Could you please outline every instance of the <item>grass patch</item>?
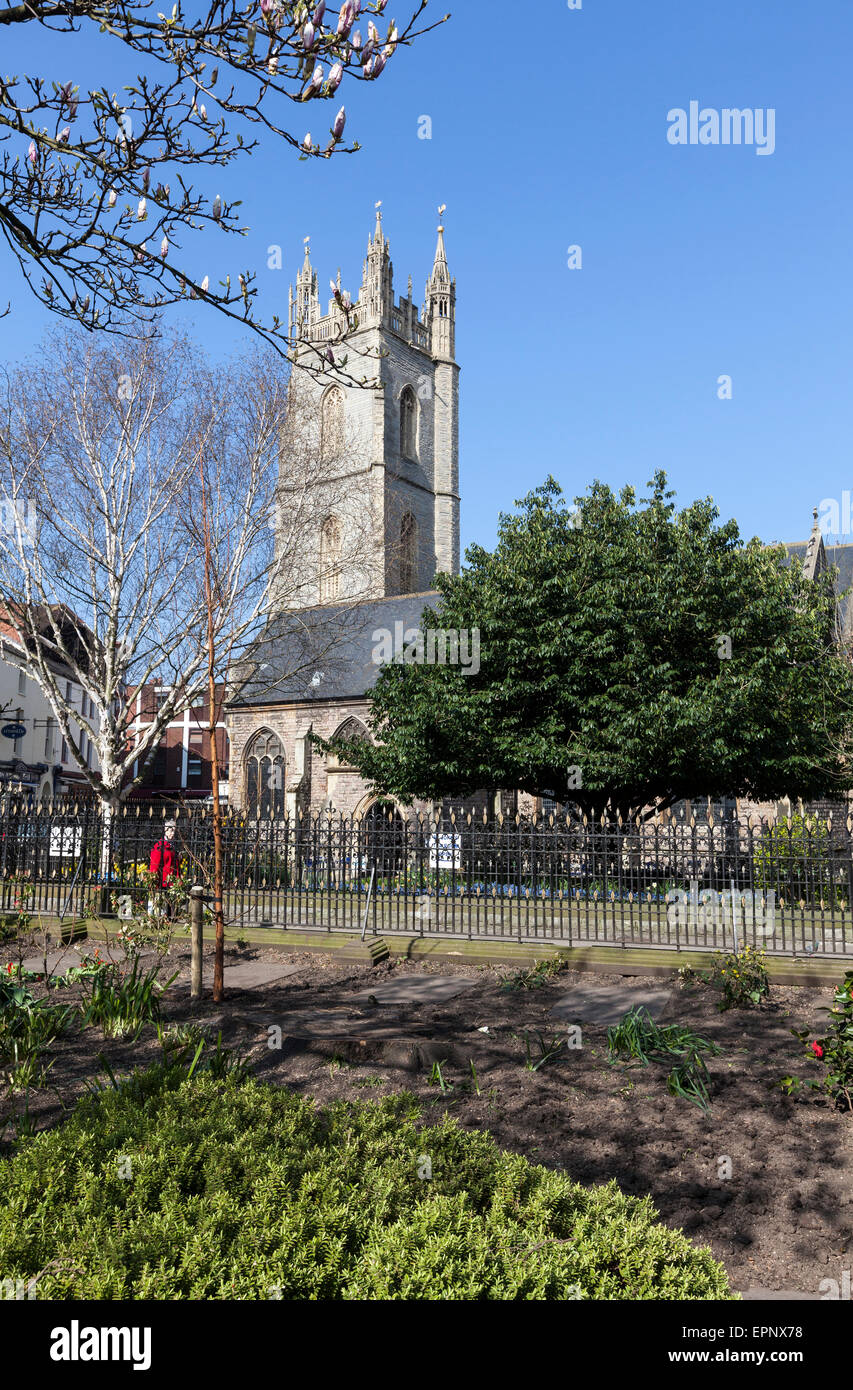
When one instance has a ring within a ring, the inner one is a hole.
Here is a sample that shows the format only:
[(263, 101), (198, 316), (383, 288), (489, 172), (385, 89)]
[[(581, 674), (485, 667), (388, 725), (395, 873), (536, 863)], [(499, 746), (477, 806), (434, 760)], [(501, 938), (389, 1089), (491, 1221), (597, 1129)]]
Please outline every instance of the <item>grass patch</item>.
[(708, 1083), (710, 1079), (703, 1055), (719, 1055), (720, 1049), (716, 1044), (679, 1025), (659, 1026), (643, 1006), (628, 1012), (618, 1024), (607, 1028), (607, 1042), (611, 1062), (621, 1059), (648, 1065), (652, 1061), (671, 1061), (673, 1065), (667, 1079), (669, 1093), (688, 1100), (704, 1111), (710, 1110)]

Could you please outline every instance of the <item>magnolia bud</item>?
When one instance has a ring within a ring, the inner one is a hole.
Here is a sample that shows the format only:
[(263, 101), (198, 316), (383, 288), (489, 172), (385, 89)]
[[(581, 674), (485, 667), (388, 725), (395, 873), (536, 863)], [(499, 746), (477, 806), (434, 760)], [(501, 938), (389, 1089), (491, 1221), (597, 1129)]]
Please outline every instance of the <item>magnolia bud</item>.
[(220, 195), (217, 194), (214, 199), (212, 207), (212, 215), (215, 220), (219, 220), (221, 216), (222, 207)]
[(201, 283), (201, 289), (203, 292), (207, 292), (209, 287), (209, 278), (206, 274)]
[(335, 139), (340, 139), (344, 130), (346, 122), (346, 118), (345, 107), (342, 106), (336, 116), (332, 129)]
[(312, 146), (311, 133), (307, 132), (302, 143), (302, 148), (307, 152), (311, 151)]
[(330, 70), (328, 80), (330, 91), (336, 91), (341, 82), (344, 70), (342, 63), (336, 62)]
[(29, 146), (27, 159), (32, 164), (36, 164), (37, 154), (37, 148), (35, 140), (31, 140)]
[(115, 206), (117, 199), (117, 195), (115, 190), (110, 190), (108, 197), (108, 206), (111, 208)]
[(384, 53), (378, 53), (371, 64), (372, 70), (371, 74), (374, 78), (379, 76), (385, 65), (387, 60)]
[(169, 244), (168, 237), (164, 235), (161, 243), (160, 252), (161, 259), (165, 259), (168, 253)]
[(312, 21), (315, 29), (319, 28), (322, 24), (326, 8), (325, 0), (320, 0), (320, 1), (315, 10)]
[(59, 143), (66, 143), (70, 136), (70, 128), (66, 126), (59, 133), (57, 138)]
[(147, 207), (146, 200), (143, 196), (139, 201), (137, 215), (138, 220), (144, 220), (147, 214)]
[(308, 52), (313, 47), (315, 35), (314, 25), (309, 21), (304, 26), (302, 32), (302, 41), (304, 49)]

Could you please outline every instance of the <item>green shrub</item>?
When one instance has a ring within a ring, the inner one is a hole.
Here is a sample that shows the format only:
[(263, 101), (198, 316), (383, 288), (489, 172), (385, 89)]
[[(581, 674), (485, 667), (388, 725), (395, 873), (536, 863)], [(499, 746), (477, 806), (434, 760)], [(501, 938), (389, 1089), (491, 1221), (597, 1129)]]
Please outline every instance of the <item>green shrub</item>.
[(790, 828), (786, 818), (766, 829), (755, 846), (753, 857), (753, 879), (755, 888), (763, 892), (773, 890), (777, 892), (779, 903), (827, 901), (835, 896), (836, 901), (846, 905), (846, 892), (842, 884), (834, 881), (840, 870), (833, 854), (831, 835), (826, 820), (797, 813), (790, 817)]
[(0, 978), (0, 1074), (12, 1091), (23, 1091), (42, 1084), (53, 1063), (44, 1064), (42, 1060), (55, 1038), (65, 1031), (76, 1011), (70, 1007), (59, 1007), (35, 998), (27, 987), (5, 972)]
[(502, 992), (516, 992), (522, 990), (530, 990), (540, 987), (549, 982), (568, 967), (568, 962), (562, 958), (552, 958), (536, 962), (532, 967), (519, 970), (504, 978), (501, 983), (500, 988)]
[(658, 1224), (651, 1200), (625, 1196), (614, 1184), (584, 1189), (570, 1179), (498, 1150), (488, 1133), (463, 1131), (449, 1118), (436, 1127), (421, 1127), (414, 1097), (404, 1094), (376, 1103), (339, 1102), (324, 1109), (290, 1091), (263, 1084), (197, 1075), (172, 1087), (161, 1079), (153, 1089), (121, 1087), (82, 1100), (63, 1126), (22, 1141), (13, 1157), (0, 1162), (0, 1268), (8, 1278), (38, 1276), (39, 1299), (428, 1299), (733, 1299), (723, 1267), (683, 1235)]
[(834, 1101), (838, 1109), (853, 1112), (853, 970), (849, 970), (834, 995), (834, 1007), (828, 1018), (826, 1036), (809, 1041), (809, 1031), (792, 1029), (792, 1033), (806, 1046), (806, 1056), (821, 1061), (825, 1073), (819, 1080), (813, 1079), (803, 1082), (797, 1078), (785, 1077), (780, 1084), (788, 1094), (794, 1094), (804, 1086), (819, 1091)]
[(745, 1008), (757, 1006), (763, 998), (769, 995), (769, 980), (766, 953), (749, 945), (745, 945), (735, 952), (715, 953), (707, 980), (710, 985), (722, 991), (722, 999), (719, 1005), (721, 1012), (732, 1008)]

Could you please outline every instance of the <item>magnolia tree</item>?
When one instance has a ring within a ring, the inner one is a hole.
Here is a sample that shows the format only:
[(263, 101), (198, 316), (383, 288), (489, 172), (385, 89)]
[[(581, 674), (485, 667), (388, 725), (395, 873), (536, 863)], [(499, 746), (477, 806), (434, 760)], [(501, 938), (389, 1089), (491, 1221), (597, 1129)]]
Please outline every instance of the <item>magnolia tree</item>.
[[(0, 77), (0, 231), (34, 293), (53, 311), (89, 328), (135, 333), (171, 303), (195, 297), (257, 332), (283, 352), (290, 344), (278, 317), (266, 321), (256, 311), (256, 280), (248, 268), (213, 286), (208, 275), (192, 275), (182, 257), (183, 234), (211, 225), (236, 236), (249, 230), (240, 224), (239, 200), (197, 189), (188, 179), (195, 171), (222, 168), (256, 148), (255, 129), (281, 140), (300, 161), (358, 150), (345, 140), (346, 112), (338, 91), (347, 81), (376, 82), (397, 50), (437, 25), (420, 23), (428, 1), (422, 0), (404, 28), (384, 19), (388, 0), (344, 0), (337, 9), (285, 0), (214, 0), (201, 18), (190, 18), (179, 1), (166, 16), (131, 0), (80, 0), (43, 4), (2, 0), (0, 27), (7, 53), (18, 33), (26, 35), (28, 55), (37, 29), (48, 31), (50, 61), (59, 50), (58, 35), (67, 40), (68, 55), (61, 81), (35, 75)], [(117, 91), (74, 81), (74, 63), (83, 61), (86, 30), (100, 33), (105, 63), (129, 52), (142, 61), (143, 73)], [(318, 365), (332, 350), (324, 345), (302, 355), (302, 366)], [(307, 108), (287, 122), (285, 101)], [(347, 327), (351, 326), (351, 306), (341, 298)]]
[[(0, 420), (0, 487), (11, 501), (0, 537), (0, 582), (6, 623), (16, 635), (28, 671), (46, 694), (74, 760), (92, 791), (114, 812), (139, 784), (170, 720), (203, 700), (236, 667), (260, 671), (250, 656), (272, 613), (302, 601), (304, 551), (319, 534), (318, 497), (325, 513), (345, 483), (319, 445), (319, 430), (294, 419), (279, 361), (269, 350), (216, 371), (184, 339), (147, 339), (128, 346), (114, 338), (97, 337), (84, 343), (75, 334), (50, 344), (37, 363), (6, 377)], [(156, 679), (165, 693), (150, 722), (137, 728), (134, 689)], [(375, 521), (367, 514), (349, 546), (375, 548)], [(68, 672), (92, 701), (90, 716), (65, 696)], [(96, 748), (99, 767), (89, 768), (81, 747), (83, 733)], [(329, 647), (342, 638), (345, 620), (327, 625)]]

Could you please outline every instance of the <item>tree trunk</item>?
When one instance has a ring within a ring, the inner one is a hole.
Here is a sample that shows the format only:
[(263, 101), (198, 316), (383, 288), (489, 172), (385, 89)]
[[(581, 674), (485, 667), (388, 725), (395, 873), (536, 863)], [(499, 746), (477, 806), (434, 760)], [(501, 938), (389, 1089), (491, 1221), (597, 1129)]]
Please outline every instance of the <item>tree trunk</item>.
[(224, 886), (222, 840), (222, 812), (219, 793), (219, 764), (216, 734), (217, 714), (215, 684), (212, 614), (209, 624), (209, 660), (208, 673), (209, 733), (211, 744), (211, 768), (213, 787), (213, 826), (214, 846), (213, 903), (215, 942), (213, 989), (213, 1001), (220, 1004), (224, 997)]

